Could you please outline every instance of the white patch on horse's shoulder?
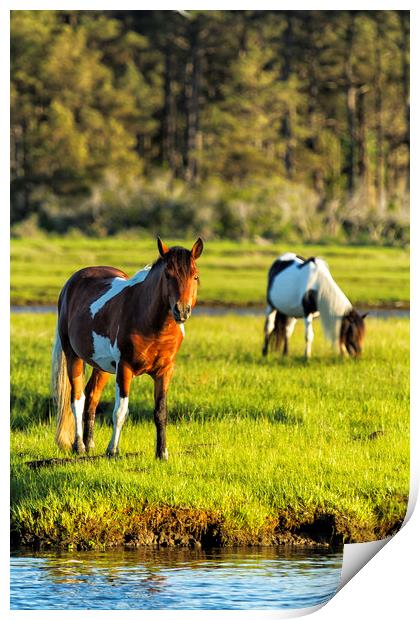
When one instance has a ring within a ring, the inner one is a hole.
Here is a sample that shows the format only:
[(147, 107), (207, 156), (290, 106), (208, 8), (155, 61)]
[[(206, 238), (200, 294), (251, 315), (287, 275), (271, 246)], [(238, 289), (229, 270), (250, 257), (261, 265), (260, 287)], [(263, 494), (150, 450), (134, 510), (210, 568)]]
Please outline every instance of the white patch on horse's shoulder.
[[(102, 336), (93, 331), (92, 333), (93, 339), (93, 351), (92, 360), (104, 371), (115, 374), (116, 372), (116, 367), (120, 359), (120, 352), (117, 343), (117, 338), (113, 345), (108, 337)], [(114, 365), (111, 363), (114, 362)]]
[(107, 302), (124, 289), (127, 285), (128, 280), (120, 277), (115, 277), (112, 281), (110, 288), (95, 301), (91, 304), (90, 309), (93, 318), (96, 314)]
[(152, 267), (152, 265), (148, 264), (150, 265), (147, 265), (142, 269), (137, 272), (131, 279), (127, 280), (128, 286), (132, 286), (136, 284), (144, 281), (148, 275)]
[(295, 260), (297, 259), (296, 254), (291, 252), (288, 252), (278, 257), (278, 260), (283, 261)]
[(93, 319), (96, 314), (107, 302), (118, 294), (127, 287), (131, 287), (144, 281), (150, 272), (152, 265), (148, 265), (136, 273), (132, 278), (126, 279), (119, 277), (117, 277), (112, 280), (110, 288), (91, 304), (90, 309), (92, 317)]

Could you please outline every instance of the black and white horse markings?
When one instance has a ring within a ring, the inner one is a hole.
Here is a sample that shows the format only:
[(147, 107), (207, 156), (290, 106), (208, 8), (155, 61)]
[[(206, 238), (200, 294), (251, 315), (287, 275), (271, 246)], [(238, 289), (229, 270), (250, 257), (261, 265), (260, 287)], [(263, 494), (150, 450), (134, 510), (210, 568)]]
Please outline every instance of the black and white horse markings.
[(305, 259), (293, 253), (286, 253), (277, 258), (270, 268), (268, 277), (266, 317), (264, 331), (263, 355), (267, 354), (270, 345), (278, 349), (283, 341), (283, 355), (288, 354), (288, 343), (298, 318), (305, 318), (305, 357), (310, 358), (314, 333), (312, 323), (315, 317), (320, 316), (325, 336), (343, 355), (360, 356), (363, 347), (365, 331), (364, 319), (367, 314), (361, 315), (353, 308), (351, 303), (332, 277), (327, 265), (321, 258), (313, 257)]

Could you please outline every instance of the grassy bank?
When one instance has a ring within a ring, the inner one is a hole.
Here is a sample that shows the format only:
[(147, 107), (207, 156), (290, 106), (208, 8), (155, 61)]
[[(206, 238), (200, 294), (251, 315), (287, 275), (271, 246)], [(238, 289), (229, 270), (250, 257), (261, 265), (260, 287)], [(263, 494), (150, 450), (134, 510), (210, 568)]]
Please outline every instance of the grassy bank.
[[(300, 324), (291, 342), (291, 357), (283, 362), (272, 356), (265, 360), (260, 357), (262, 323), (260, 318), (228, 316), (224, 318), (194, 317), (189, 321), (170, 392), (169, 463), (154, 461), (154, 426), (152, 420), (152, 381), (145, 376), (135, 381), (130, 404), (130, 417), (122, 434), (121, 453), (138, 452), (138, 457), (59, 465), (32, 470), (26, 461), (61, 456), (53, 444), (53, 423), (48, 420), (49, 359), (54, 327), (54, 316), (19, 315), (12, 318), (12, 429), (11, 436), (12, 476), (12, 533), (13, 543), (88, 548), (122, 544), (276, 544), (284, 542), (344, 542), (373, 540), (395, 530), (404, 518), (409, 485), (408, 320), (369, 321), (365, 356), (360, 361), (343, 361), (334, 356), (321, 336), (319, 323), (315, 327), (314, 357), (308, 365), (302, 360), (303, 336)], [(113, 389), (109, 384), (104, 395), (104, 406), (95, 429), (97, 453), (104, 452), (111, 432), (108, 422), (112, 409)]]
[[(198, 302), (210, 304), (218, 303), (242, 305), (265, 303), (267, 272), (273, 260), (282, 252), (292, 250), (305, 256), (319, 255), (326, 259), (335, 279), (353, 303), (361, 305), (409, 305), (409, 250), (396, 248), (327, 246), (275, 244), (261, 245), (248, 242), (211, 241), (205, 244), (205, 251), (200, 261), (201, 284)], [(60, 290), (68, 277), (79, 268), (89, 265), (112, 265), (121, 268), (131, 275), (144, 265), (155, 260), (157, 256), (156, 244), (153, 239), (145, 240), (114, 238), (100, 239), (68, 238), (14, 239), (11, 244), (12, 266), (11, 301), (15, 305), (36, 304), (55, 304)], [(168, 239), (168, 243), (175, 244), (176, 240)], [(191, 240), (182, 244), (193, 245)]]

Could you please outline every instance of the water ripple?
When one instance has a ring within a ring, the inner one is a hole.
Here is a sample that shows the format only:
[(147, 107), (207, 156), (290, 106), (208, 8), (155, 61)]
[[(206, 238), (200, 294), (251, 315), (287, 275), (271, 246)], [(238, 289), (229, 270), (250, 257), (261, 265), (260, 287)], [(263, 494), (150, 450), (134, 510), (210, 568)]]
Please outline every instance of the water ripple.
[(71, 553), (48, 553), (30, 554), (26, 552), (13, 553), (11, 559), (11, 610), (57, 609), (149, 609), (219, 610), (302, 608), (325, 602), (333, 596), (338, 586), (342, 563), (342, 553), (329, 553), (323, 550), (294, 549), (246, 549), (203, 551), (150, 549), (129, 551)]

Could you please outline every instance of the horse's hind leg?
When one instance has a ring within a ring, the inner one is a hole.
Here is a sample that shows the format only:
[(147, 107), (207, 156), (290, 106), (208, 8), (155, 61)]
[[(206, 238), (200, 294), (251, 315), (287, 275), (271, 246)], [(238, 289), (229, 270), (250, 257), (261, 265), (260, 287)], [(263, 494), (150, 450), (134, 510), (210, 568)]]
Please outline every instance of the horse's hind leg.
[(91, 376), (86, 386), (85, 391), (86, 398), (83, 415), (83, 440), (86, 450), (90, 450), (94, 448), (94, 442), (93, 438), (94, 430), (94, 425), (96, 410), (103, 390), (110, 376), (110, 374), (101, 370), (93, 369)]
[(272, 308), (272, 306), (268, 305), (265, 312), (266, 316), (264, 328), (264, 340), (262, 352), (262, 355), (265, 356), (267, 355), (270, 337), (275, 327), (275, 322), (277, 310)]
[(295, 326), (296, 322), (296, 318), (291, 317), (287, 319), (285, 324), (284, 333), (285, 334), (284, 339), (283, 354), (284, 356), (288, 355), (288, 346), (289, 340), (293, 333)]
[(82, 359), (76, 356), (76, 354), (72, 351), (67, 351), (66, 354), (67, 366), (68, 374), (71, 386), (71, 407), (75, 420), (75, 437), (73, 445), (73, 451), (80, 454), (85, 452), (85, 446), (83, 440), (83, 415), (85, 400), (85, 396), (83, 392), (83, 383), (84, 363)]

